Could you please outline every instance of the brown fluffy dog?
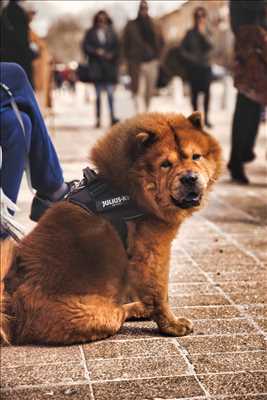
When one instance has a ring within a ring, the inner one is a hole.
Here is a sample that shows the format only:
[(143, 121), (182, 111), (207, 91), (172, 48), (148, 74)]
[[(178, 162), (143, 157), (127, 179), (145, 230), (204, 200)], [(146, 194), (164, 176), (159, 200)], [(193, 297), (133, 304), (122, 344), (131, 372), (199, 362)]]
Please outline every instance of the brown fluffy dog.
[(196, 112), (187, 118), (177, 114), (150, 113), (135, 117), (113, 127), (107, 135), (100, 139), (92, 151), (91, 157), (100, 175), (106, 178), (114, 187), (129, 193), (141, 209), (145, 212), (145, 216), (129, 224), (128, 255), (114, 227), (101, 215), (90, 214), (78, 206), (67, 202), (58, 203), (48, 210), (33, 231), (21, 242), (9, 273), (7, 290), (11, 306), (5, 311), (12, 316), (4, 333), (12, 343), (27, 343), (31, 342), (67, 344), (90, 341), (105, 338), (116, 333), (128, 317), (149, 317), (156, 321), (161, 333), (173, 335), (184, 335), (192, 332), (192, 324), (190, 320), (175, 317), (168, 304), (168, 282), (170, 246), (182, 222), (200, 208), (209, 190), (219, 176), (221, 151), (217, 141), (203, 130), (200, 114)]

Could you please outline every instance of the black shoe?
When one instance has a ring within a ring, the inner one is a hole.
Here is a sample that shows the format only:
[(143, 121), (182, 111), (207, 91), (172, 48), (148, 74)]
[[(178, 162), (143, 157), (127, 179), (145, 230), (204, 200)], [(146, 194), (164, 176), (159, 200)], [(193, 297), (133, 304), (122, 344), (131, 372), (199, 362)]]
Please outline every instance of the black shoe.
[(251, 162), (254, 160), (255, 160), (256, 156), (254, 152), (252, 151), (250, 152), (249, 152), (242, 158), (242, 162), (246, 163)]
[(205, 122), (205, 126), (208, 128), (212, 128), (213, 126), (210, 122), (206, 120)]
[(249, 180), (246, 175), (244, 169), (243, 165), (241, 163), (241, 165), (233, 167), (230, 165), (228, 165), (228, 167), (232, 180), (237, 183), (243, 185), (247, 185), (249, 184)]
[(37, 193), (35, 195), (32, 202), (30, 215), (30, 219), (35, 222), (38, 222), (41, 217), (45, 212), (48, 209), (56, 202), (62, 201), (73, 189), (75, 186), (76, 182), (79, 182), (76, 180), (74, 180), (70, 182), (66, 182), (68, 186), (68, 190), (67, 191), (62, 197), (55, 201), (50, 200), (46, 198), (44, 198)]
[(120, 122), (119, 119), (115, 118), (112, 118), (111, 125), (112, 126)]

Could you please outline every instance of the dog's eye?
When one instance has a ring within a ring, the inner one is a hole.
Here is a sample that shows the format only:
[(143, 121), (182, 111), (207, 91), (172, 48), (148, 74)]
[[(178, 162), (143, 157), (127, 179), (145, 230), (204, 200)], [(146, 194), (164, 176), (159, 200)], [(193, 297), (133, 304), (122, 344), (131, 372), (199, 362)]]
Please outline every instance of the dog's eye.
[(161, 163), (161, 167), (167, 169), (167, 168), (171, 168), (172, 167), (172, 163), (168, 160), (165, 160), (165, 161)]
[(193, 160), (197, 160), (201, 159), (202, 156), (199, 154), (193, 154), (192, 158)]

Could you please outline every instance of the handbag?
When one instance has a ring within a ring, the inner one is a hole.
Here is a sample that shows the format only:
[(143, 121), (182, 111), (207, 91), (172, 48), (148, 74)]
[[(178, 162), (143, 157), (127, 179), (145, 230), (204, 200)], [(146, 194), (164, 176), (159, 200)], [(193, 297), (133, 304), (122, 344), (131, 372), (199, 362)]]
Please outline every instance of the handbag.
[(179, 76), (182, 80), (187, 81), (186, 66), (186, 62), (182, 56), (181, 50), (179, 46), (169, 47), (161, 63), (159, 70), (157, 85), (158, 88), (166, 87), (170, 81), (174, 76)]
[(90, 67), (88, 63), (80, 63), (77, 68), (76, 73), (78, 80), (84, 83), (92, 83), (92, 78), (90, 72)]

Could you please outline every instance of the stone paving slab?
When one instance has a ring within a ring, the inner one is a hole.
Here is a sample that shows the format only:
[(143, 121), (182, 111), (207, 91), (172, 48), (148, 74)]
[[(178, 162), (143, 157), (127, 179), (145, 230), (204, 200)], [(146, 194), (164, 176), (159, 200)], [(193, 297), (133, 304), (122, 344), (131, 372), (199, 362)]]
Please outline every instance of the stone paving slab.
[(204, 394), (203, 390), (194, 376), (178, 376), (177, 377), (163, 378), (146, 379), (112, 382), (92, 383), (95, 400), (111, 400), (109, 399), (124, 400), (164, 399), (187, 398), (190, 396), (199, 396)]
[[(175, 316), (191, 318), (194, 323), (194, 332), (187, 337), (175, 338), (160, 335), (154, 322), (148, 321), (132, 321), (126, 323), (117, 335), (101, 342), (65, 347), (14, 346), (1, 348), (1, 400), (44, 400), (48, 399), (123, 400), (267, 400), (266, 357), (266, 320), (267, 244), (266, 240), (267, 210), (266, 126), (262, 125), (257, 142), (257, 160), (246, 167), (253, 184), (244, 188), (230, 183), (226, 170), (211, 196), (207, 208), (184, 224), (172, 247), (169, 297)], [(59, 153), (66, 179), (81, 178), (81, 171), (87, 164), (88, 150), (105, 131), (93, 129), (93, 119), (94, 111), (92, 103), (85, 104), (79, 90), (75, 99), (67, 93), (56, 94), (56, 113), (52, 128), (53, 140)], [(214, 132), (222, 144), (225, 160), (228, 156), (230, 139), (229, 135), (233, 104), (226, 110), (220, 109), (214, 100), (211, 116), (215, 126)], [(35, 225), (28, 219), (31, 197), (24, 180), (19, 198), (20, 211), (17, 215), (18, 220), (29, 230)], [(153, 110), (177, 111), (177, 105), (168, 96), (153, 98)], [(129, 93), (118, 89), (117, 106), (120, 112), (131, 113)], [(190, 114), (189, 101), (180, 102), (179, 111)], [(222, 89), (216, 83), (211, 90), (217, 93)], [(104, 125), (107, 125), (108, 110), (104, 110)]]
[(210, 354), (192, 355), (190, 359), (195, 368), (196, 374), (216, 373), (229, 372), (233, 372), (233, 374), (236, 370), (243, 371), (260, 371), (264, 368), (264, 364), (266, 361), (266, 353), (263, 351), (244, 351), (246, 352), (238, 353)]
[(8, 368), (5, 366), (1, 371), (1, 388), (5, 389), (10, 387), (34, 385), (50, 384), (65, 383), (72, 383), (77, 381), (81, 381), (85, 380), (84, 370), (81, 364), (69, 362), (70, 363), (54, 364), (42, 364), (34, 363), (33, 365)]
[(266, 382), (267, 376), (266, 372), (258, 371), (245, 371), (247, 372), (240, 371), (242, 372), (229, 373), (200, 375), (199, 378), (202, 383), (207, 389), (208, 393), (212, 396), (221, 395), (229, 395), (233, 394), (242, 396), (250, 394), (266, 393)]
[(7, 364), (11, 367), (21, 367), (34, 365), (38, 364), (43, 365), (55, 364), (68, 363), (77, 363), (81, 362), (81, 355), (80, 350), (78, 346), (63, 347), (27, 346), (13, 346), (9, 347), (3, 347), (1, 350), (1, 363), (7, 366)]
[(157, 339), (151, 340), (147, 339), (141, 340), (125, 340), (123, 343), (115, 339), (105, 341), (97, 342), (85, 345), (83, 345), (83, 349), (85, 354), (85, 359), (89, 361), (97, 359), (103, 360), (108, 359), (133, 358), (140, 357), (164, 357), (167, 353), (169, 357), (170, 356), (179, 357), (180, 353), (177, 349), (177, 345), (173, 341), (166, 339), (167, 340)]
[(214, 335), (216, 334), (201, 336), (190, 336), (177, 339), (177, 340), (186, 350), (190, 354), (205, 354), (203, 355), (212, 354), (221, 354), (230, 353), (234, 354), (242, 352), (252, 351), (259, 351), (266, 350), (266, 342), (264, 336), (259, 334), (250, 334), (246, 333), (231, 334), (222, 334)]
[(87, 400), (94, 400), (92, 393), (92, 389), (89, 383), (82, 385), (81, 384), (77, 385), (67, 386), (69, 385), (57, 386), (48, 386), (37, 388), (20, 389), (16, 389), (11, 391), (6, 391), (1, 393), (1, 400), (42, 400), (47, 399), (60, 400), (64, 399)]

